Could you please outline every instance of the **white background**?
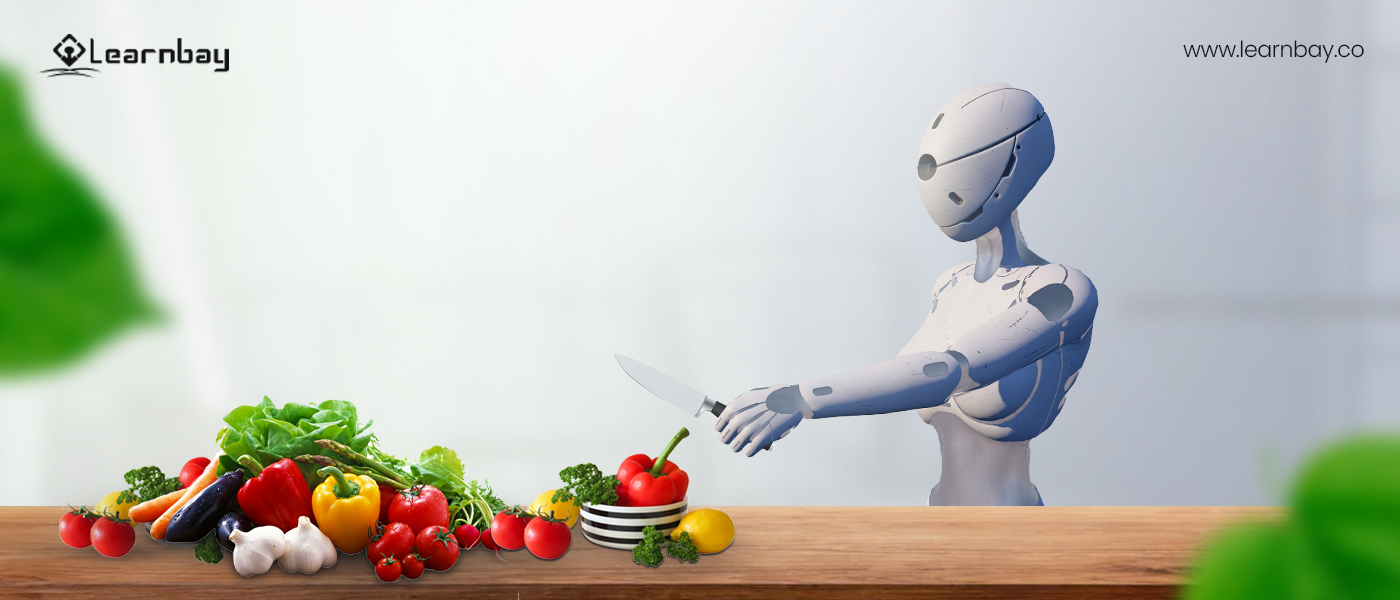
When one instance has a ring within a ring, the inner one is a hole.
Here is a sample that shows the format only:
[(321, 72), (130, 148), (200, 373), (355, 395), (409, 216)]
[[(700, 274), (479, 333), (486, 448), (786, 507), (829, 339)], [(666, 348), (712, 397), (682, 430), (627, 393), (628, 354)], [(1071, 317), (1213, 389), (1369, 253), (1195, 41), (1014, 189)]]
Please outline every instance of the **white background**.
[[(89, 178), (123, 226), (149, 289), (170, 319), (125, 335), (64, 373), (0, 382), (0, 504), (93, 504), (131, 468), (152, 463), (172, 471), (193, 455), (211, 455), (221, 416), (237, 404), (338, 399), (356, 402), (391, 452), (410, 454), (437, 443), (454, 448), (511, 503), (529, 503), (565, 466), (594, 461), (609, 472), (629, 453), (656, 453), (681, 425), (695, 432), (672, 457), (692, 475), (692, 505), (921, 505), (939, 473), (937, 434), (911, 413), (805, 422), (771, 452), (744, 459), (717, 442), (709, 415), (693, 420), (651, 396), (619, 371), (611, 353), (633, 355), (725, 401), (752, 386), (792, 383), (892, 358), (925, 317), (933, 278), (974, 251), (941, 235), (917, 200), (915, 146), (937, 107), (968, 86), (999, 80), (1034, 92), (1055, 123), (1057, 159), (1020, 210), (1029, 246), (1092, 277), (1101, 295), (1092, 351), (1061, 417), (1033, 443), (1032, 477), (1049, 505), (1276, 504), (1301, 456), (1341, 431), (1400, 424), (1391, 367), (1400, 355), (1400, 285), (1392, 258), (1400, 248), (1400, 187), (1395, 179), (1400, 6), (1390, 2), (1240, 3), (662, 3), (0, 3), (0, 57), (24, 82), (34, 123), (62, 156)], [(232, 51), (229, 73), (194, 65), (106, 65), (97, 78), (43, 78), (55, 42), (69, 32), (100, 47), (218, 47)], [(1364, 44), (1361, 59), (1185, 59), (1182, 44), (1227, 44), (1246, 43)]]

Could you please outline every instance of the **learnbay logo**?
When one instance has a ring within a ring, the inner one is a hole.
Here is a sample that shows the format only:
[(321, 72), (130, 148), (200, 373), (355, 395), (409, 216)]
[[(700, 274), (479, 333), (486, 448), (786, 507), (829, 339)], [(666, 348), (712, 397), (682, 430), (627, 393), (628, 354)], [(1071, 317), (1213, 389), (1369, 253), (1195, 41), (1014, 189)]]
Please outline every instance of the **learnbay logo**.
[(66, 67), (48, 69), (38, 72), (49, 77), (70, 76), (92, 77), (101, 70), (91, 66), (74, 67), (86, 57), (86, 65), (143, 65), (156, 64), (187, 65), (211, 65), (216, 73), (228, 72), (231, 64), (229, 49), (214, 49), (187, 47), (183, 38), (176, 38), (174, 47), (158, 48), (106, 48), (100, 50), (93, 37), (85, 45), (71, 34), (67, 34), (53, 48), (53, 52)]

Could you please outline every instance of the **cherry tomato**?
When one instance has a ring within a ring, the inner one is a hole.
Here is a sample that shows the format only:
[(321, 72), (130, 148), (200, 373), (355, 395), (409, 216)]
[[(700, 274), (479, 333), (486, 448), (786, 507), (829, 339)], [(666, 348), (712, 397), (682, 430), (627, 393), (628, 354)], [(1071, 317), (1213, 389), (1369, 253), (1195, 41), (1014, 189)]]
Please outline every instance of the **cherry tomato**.
[(135, 533), (133, 528), (128, 522), (116, 520), (104, 516), (94, 523), (91, 530), (91, 542), (93, 546), (100, 554), (110, 557), (121, 557), (130, 551), (134, 545)]
[(396, 581), (402, 574), (403, 568), (401, 563), (392, 557), (384, 557), (375, 567), (375, 574), (381, 581), (388, 582)]
[(490, 528), (486, 528), (488, 529), (481, 531), (480, 543), (486, 548), (494, 552), (499, 552), (500, 548), (493, 540)]
[(493, 541), (500, 548), (506, 550), (518, 550), (524, 547), (524, 532), (527, 522), (524, 511), (518, 506), (506, 509), (494, 516), (490, 529)]
[(410, 579), (416, 579), (422, 575), (425, 569), (425, 565), (420, 556), (415, 553), (411, 553), (400, 561), (402, 568), (402, 575)]
[(460, 551), (460, 546), (457, 539), (444, 528), (436, 526), (431, 526), (420, 532), (416, 541), (417, 550), (427, 568), (439, 571), (444, 571), (452, 567), (458, 558)]
[(181, 483), (181, 489), (186, 488), (201, 476), (211, 461), (210, 458), (198, 457), (188, 461), (181, 470), (178, 477)]
[(469, 523), (464, 523), (456, 528), (453, 534), (459, 542), (463, 551), (473, 549), (482, 538), (481, 532), (473, 525)]
[(391, 556), (397, 560), (401, 561), (414, 550), (415, 536), (412, 530), (406, 525), (402, 523), (392, 523), (386, 526), (382, 523), (376, 523), (375, 533), (371, 537), (371, 541), (367, 549), (367, 556), (372, 563), (377, 564), (386, 556)]
[(530, 521), (526, 526), (524, 533), (524, 542), (527, 549), (535, 556), (542, 559), (553, 560), (561, 557), (570, 549), (572, 538), (571, 531), (566, 522), (548, 517), (540, 516)]
[(62, 517), (59, 524), (61, 541), (73, 548), (84, 548), (92, 545), (91, 530), (98, 516), (85, 508), (79, 509), (74, 509)]
[(417, 533), (428, 527), (433, 526), (449, 527), (450, 523), (447, 500), (440, 490), (430, 485), (418, 485), (402, 491), (393, 500), (389, 509), (389, 522), (405, 523)]

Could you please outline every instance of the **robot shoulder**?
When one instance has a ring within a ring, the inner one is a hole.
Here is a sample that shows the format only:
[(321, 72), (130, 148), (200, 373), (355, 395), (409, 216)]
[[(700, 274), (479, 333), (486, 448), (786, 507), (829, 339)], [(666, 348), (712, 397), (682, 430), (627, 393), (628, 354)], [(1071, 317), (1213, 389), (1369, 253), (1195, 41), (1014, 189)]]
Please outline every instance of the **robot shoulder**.
[(1066, 265), (1052, 263), (1035, 267), (1025, 279), (1018, 297), (1033, 306), (1049, 321), (1079, 321), (1087, 325), (1091, 323), (1097, 307), (1097, 293), (1092, 281), (1079, 270)]
[(932, 297), (936, 299), (940, 293), (957, 285), (965, 279), (971, 279), (975, 265), (972, 261), (956, 265), (944, 271), (935, 281), (932, 292)]

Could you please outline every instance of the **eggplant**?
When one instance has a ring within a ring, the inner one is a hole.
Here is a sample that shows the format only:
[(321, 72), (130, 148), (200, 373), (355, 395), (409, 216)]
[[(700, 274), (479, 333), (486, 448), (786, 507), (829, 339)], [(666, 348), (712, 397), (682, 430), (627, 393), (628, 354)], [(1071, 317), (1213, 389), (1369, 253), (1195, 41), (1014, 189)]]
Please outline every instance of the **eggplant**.
[(251, 531), (255, 526), (247, 516), (237, 511), (228, 511), (219, 519), (216, 529), (216, 536), (219, 544), (230, 551), (235, 550), (235, 545), (230, 539), (232, 532), (236, 530), (246, 532)]
[(221, 516), (225, 514), (236, 497), (236, 493), (243, 484), (245, 477), (242, 468), (226, 473), (196, 495), (176, 512), (167, 528), (165, 540), (171, 542), (198, 542), (214, 530)]

